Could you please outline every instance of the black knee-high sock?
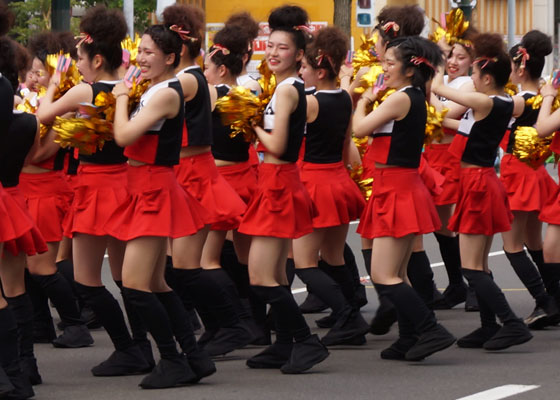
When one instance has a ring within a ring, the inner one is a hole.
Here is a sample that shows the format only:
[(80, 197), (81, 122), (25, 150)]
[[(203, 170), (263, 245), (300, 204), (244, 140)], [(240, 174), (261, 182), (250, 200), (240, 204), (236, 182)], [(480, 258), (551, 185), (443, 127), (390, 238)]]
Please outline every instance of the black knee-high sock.
[(371, 277), (371, 263), (372, 253), (372, 249), (362, 249), (362, 253), (364, 261), (365, 268), (369, 276)]
[(295, 263), (293, 258), (287, 258), (286, 263), (286, 273), (288, 281), (290, 288), (293, 283), (295, 275)]
[(548, 275), (549, 275), (551, 280), (550, 285), (552, 289), (552, 294), (559, 302), (560, 300), (560, 263), (551, 263), (543, 262), (543, 270), (546, 270)]
[(440, 252), (443, 260), (448, 277), (450, 285), (454, 285), (463, 284), (463, 276), (461, 270), (461, 261), (459, 247), (458, 236), (452, 237), (444, 235), (438, 233), (434, 233), (439, 245)]
[(246, 319), (251, 317), (247, 310), (241, 301), (237, 288), (235, 284), (228, 273), (221, 268), (216, 268), (218, 269), (205, 270), (204, 273), (208, 274), (222, 289), (232, 305), (235, 311), (240, 319)]
[(347, 301), (351, 303), (354, 299), (355, 293), (354, 278), (353, 278), (351, 270), (344, 265), (337, 266), (333, 266), (329, 264), (323, 260), (320, 260), (318, 264), (319, 264), (319, 269), (323, 271), (330, 277), (339, 285), (342, 292)]
[(266, 324), (267, 312), (267, 306), (265, 301), (251, 289), (253, 288), (251, 286), (249, 289), (249, 301), (252, 313), (254, 319), (258, 325), (263, 326)]
[(59, 272), (51, 275), (38, 275), (32, 274), (32, 276), (45, 292), (54, 305), (60, 316), (62, 321), (67, 325), (81, 325), (84, 323), (81, 319), (77, 301), (68, 282)]
[(129, 299), (131, 305), (136, 308), (139, 315), (150, 333), (154, 339), (160, 352), (161, 358), (175, 358), (179, 356), (174, 339), (170, 319), (164, 307), (157, 298), (155, 294), (151, 293), (123, 287), (123, 296)]
[(157, 297), (167, 312), (169, 316), (174, 335), (184, 353), (188, 355), (197, 350), (197, 343), (190, 320), (184, 307), (180, 299), (174, 291), (156, 293)]
[(361, 286), (360, 274), (358, 268), (356, 261), (355, 256), (350, 246), (345, 242), (344, 253), (344, 259), (346, 268), (348, 269), (352, 277), (355, 288)]
[(544, 263), (543, 249), (535, 250), (527, 249), (534, 263), (536, 264), (544, 284), (547, 291), (550, 295), (554, 295), (554, 293), (558, 292), (560, 285), (557, 277), (554, 272), (549, 266), (549, 265)]
[(475, 292), (477, 298), (477, 302), (479, 306), (480, 319), (481, 323), (481, 327), (484, 329), (488, 329), (495, 332), (495, 329), (498, 325), (496, 321), (496, 315), (490, 306), (486, 302), (483, 297), (480, 296)]
[(119, 288), (121, 292), (123, 298), (123, 302), (132, 335), (133, 340), (138, 343), (144, 343), (148, 340), (147, 335), (147, 328), (135, 307), (131, 303), (129, 299), (124, 295), (122, 281), (114, 281)]
[(397, 310), (397, 313), (412, 323), (416, 331), (421, 334), (432, 329), (436, 326), (437, 322), (432, 311), (430, 311), (414, 289), (403, 282), (398, 284), (391, 285), (373, 284), (382, 298), (387, 297)]
[(514, 322), (519, 322), (519, 318), (514, 313), (511, 309), (502, 291), (496, 284), (490, 275), (482, 271), (466, 269), (463, 269), (463, 275), (468, 279), (469, 283), (474, 289), (478, 298), (484, 302), (498, 317), (503, 324), (506, 324)]
[(32, 277), (27, 268), (25, 271), (25, 280), (26, 292), (29, 296), (31, 300), (33, 309), (33, 318), (34, 324), (38, 324), (42, 326), (52, 326), (53, 333), (54, 335), (54, 326), (52, 320), (52, 316), (48, 302), (48, 298), (44, 291), (36, 281)]
[(123, 313), (117, 301), (107, 289), (103, 286), (97, 287), (87, 286), (76, 282), (76, 286), (85, 302), (94, 312), (107, 332), (116, 350), (124, 350), (134, 345), (134, 343), (126, 325)]
[(175, 269), (173, 265), (171, 256), (166, 256), (165, 278), (166, 282), (171, 289), (177, 294), (183, 303), (186, 310), (194, 311), (194, 304), (191, 297), (189, 295), (179, 283), (178, 285), (177, 279), (175, 273)]
[(434, 276), (430, 264), (429, 260), (425, 251), (421, 251), (419, 252), (412, 252), (407, 268), (407, 274), (412, 286), (418, 293), (422, 299), (426, 304), (430, 304), (433, 300), (433, 297), (435, 285), (433, 279)]
[(289, 288), (280, 286), (272, 287), (256, 286), (252, 286), (252, 289), (268, 303), (274, 311), (277, 324), (282, 331), (287, 331), (292, 334), (296, 342), (305, 341), (311, 334), (310, 330), (293, 297)]
[(313, 268), (296, 269), (295, 273), (307, 286), (307, 290), (318, 298), (330, 307), (337, 318), (341, 316), (347, 307), (348, 303), (338, 283), (334, 280), (322, 270), (316, 267), (311, 267)]
[(80, 310), (83, 305), (83, 301), (81, 298), (77, 288), (74, 282), (74, 268), (72, 260), (68, 259), (66, 259), (56, 262), (56, 266), (59, 273), (66, 279), (69, 284), (80, 307)]
[(397, 322), (399, 334), (399, 338), (407, 340), (414, 341), (418, 337), (418, 333), (415, 328), (413, 323), (402, 314), (397, 311)]
[[(200, 311), (206, 309), (217, 319), (217, 323), (222, 327), (226, 327), (234, 325), (238, 323), (239, 319), (233, 306), (219, 285), (201, 268), (195, 269), (176, 269), (175, 274), (178, 280), (179, 284), (184, 286), (184, 289), (188, 291), (192, 298), (196, 307)], [(206, 317), (199, 313), (204, 323)]]
[(12, 311), (7, 307), (0, 310), (0, 364), (10, 376), (10, 371), (15, 368), (19, 370), (18, 337), (18, 328), (17, 323)]
[(19, 354), (21, 358), (34, 358), (33, 337), (33, 309), (31, 301), (28, 295), (25, 293), (15, 297), (6, 297), (9, 307), (13, 314), (17, 323), (19, 338)]
[(247, 265), (240, 263), (237, 257), (234, 246), (233, 241), (226, 240), (222, 249), (220, 261), (222, 267), (230, 276), (236, 287), (241, 299), (247, 299), (249, 295), (249, 289), (250, 285)]
[(531, 295), (539, 305), (545, 303), (548, 297), (541, 277), (534, 265), (529, 258), (524, 250), (514, 253), (505, 252), (506, 255), (515, 272), (521, 281), (528, 290)]

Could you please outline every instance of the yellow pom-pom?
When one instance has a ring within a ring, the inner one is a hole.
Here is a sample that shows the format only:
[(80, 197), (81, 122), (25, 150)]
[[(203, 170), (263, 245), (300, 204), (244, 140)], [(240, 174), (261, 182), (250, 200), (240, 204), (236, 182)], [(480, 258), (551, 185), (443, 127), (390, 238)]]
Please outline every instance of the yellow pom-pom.
[(447, 107), (440, 112), (435, 107), (431, 105), (426, 102), (427, 110), (427, 119), (425, 133), (424, 144), (427, 145), (431, 144), (434, 141), (441, 142), (444, 135), (442, 124), (446, 114), (448, 111)]
[(552, 141), (552, 137), (540, 138), (535, 128), (524, 126), (519, 126), (514, 133), (515, 137), (515, 142), (513, 148), (513, 155), (523, 162), (527, 164), (534, 169), (536, 169), (543, 164), (552, 152), (550, 145)]

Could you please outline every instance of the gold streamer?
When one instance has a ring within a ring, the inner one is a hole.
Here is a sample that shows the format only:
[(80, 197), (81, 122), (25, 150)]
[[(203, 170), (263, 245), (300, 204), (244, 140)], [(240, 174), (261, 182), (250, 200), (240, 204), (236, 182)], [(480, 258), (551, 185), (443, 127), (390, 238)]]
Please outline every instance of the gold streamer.
[(465, 21), (463, 12), (460, 8), (455, 8), (446, 15), (446, 28), (444, 29), (437, 20), (433, 19), (433, 20), (438, 26), (435, 32), (429, 35), (429, 38), (435, 43), (439, 42), (443, 38), (450, 46), (458, 43), (468, 47), (473, 46), (471, 41), (462, 39), (462, 37), (468, 28), (469, 26), (469, 21)]
[(130, 65), (138, 66), (136, 59), (138, 54), (138, 48), (140, 44), (141, 40), (140, 36), (136, 32), (133, 41), (130, 36), (127, 35), (125, 39), (121, 43), (121, 48), (128, 51), (130, 55)]
[(519, 90), (517, 85), (513, 84), (511, 81), (508, 81), (504, 88), (505, 93), (510, 94), (508, 95), (513, 96), (517, 94)]
[(426, 102), (427, 112), (427, 119), (425, 132), (424, 145), (429, 145), (434, 141), (441, 142), (444, 135), (442, 124), (446, 114), (449, 110), (445, 108), (440, 112), (432, 105)]
[(513, 149), (513, 155), (534, 169), (536, 169), (543, 164), (552, 153), (550, 146), (553, 137), (540, 138), (535, 128), (524, 126), (519, 126), (515, 132), (515, 141)]
[(349, 174), (351, 178), (357, 185), (366, 201), (371, 197), (373, 181), (373, 178), (362, 179), (363, 171), (363, 166), (355, 162), (348, 170)]
[(375, 49), (376, 42), (378, 41), (379, 35), (377, 30), (375, 30), (371, 37), (367, 38), (365, 35), (361, 35), (361, 39), (362, 43), (355, 53), (352, 60), (352, 64), (354, 69), (353, 73), (353, 77), (355, 77), (359, 70), (363, 67), (370, 67), (375, 64), (379, 62)]

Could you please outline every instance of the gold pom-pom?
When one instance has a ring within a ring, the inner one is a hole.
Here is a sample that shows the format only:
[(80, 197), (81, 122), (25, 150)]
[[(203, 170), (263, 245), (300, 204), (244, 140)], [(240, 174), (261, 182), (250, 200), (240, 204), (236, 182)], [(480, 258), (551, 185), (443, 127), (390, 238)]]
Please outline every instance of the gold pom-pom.
[(510, 95), (511, 96), (513, 96), (517, 94), (519, 90), (517, 85), (513, 84), (511, 81), (507, 81), (509, 82), (505, 85), (504, 92)]
[(368, 178), (362, 179), (363, 172), (363, 168), (361, 164), (355, 163), (347, 169), (351, 178), (357, 185), (366, 201), (371, 197), (373, 181), (373, 178)]
[(513, 155), (526, 164), (535, 169), (542, 165), (552, 152), (550, 145), (552, 141), (552, 137), (540, 138), (535, 128), (524, 126), (519, 126), (514, 133), (515, 137), (515, 142), (513, 148)]
[[(540, 108), (542, 104), (543, 98), (541, 94), (537, 94), (537, 95), (530, 98), (526, 100), (526, 104), (531, 106), (535, 110), (540, 109)], [(560, 108), (560, 93), (558, 94), (557, 94), (553, 101), (551, 108), (551, 112), (553, 112), (557, 109)]]
[(106, 120), (110, 122), (114, 122), (114, 118), (115, 110), (116, 100), (114, 96), (111, 92), (99, 92), (94, 101), (94, 105), (98, 108), (99, 112), (104, 114)]
[(354, 91), (357, 93), (364, 93), (368, 88), (376, 86), (382, 88), (383, 84), (382, 82), (383, 78), (383, 69), (379, 63), (376, 63), (370, 67), (369, 71), (362, 76), (360, 80), (360, 87), (355, 88)]
[(121, 48), (127, 51), (129, 55), (129, 64), (138, 66), (136, 60), (138, 53), (138, 48), (140, 44), (141, 40), (140, 36), (136, 32), (133, 41), (130, 36), (127, 35), (125, 39), (121, 43)]
[(361, 159), (363, 159), (363, 157), (367, 149), (368, 145), (368, 136), (363, 137), (359, 138), (352, 136), (352, 140), (353, 140), (358, 150)]
[(274, 74), (270, 70), (265, 60), (263, 60), (257, 68), (260, 74), (258, 81), (262, 89), (262, 93), (259, 97), (264, 100), (265, 99), (270, 99), (275, 91), (276, 85), (276, 78)]
[(438, 26), (435, 32), (429, 35), (429, 37), (433, 42), (437, 43), (443, 38), (447, 44), (452, 45), (458, 43), (468, 47), (472, 46), (471, 42), (462, 38), (469, 26), (469, 21), (465, 21), (463, 12), (460, 8), (455, 8), (446, 15), (446, 26), (444, 29), (437, 20), (433, 19), (433, 20)]
[(379, 38), (378, 32), (379, 31), (375, 30), (371, 37), (367, 38), (364, 34), (360, 37), (362, 42), (359, 48), (356, 50), (352, 60), (352, 65), (354, 70), (353, 75), (355, 77), (358, 71), (363, 67), (369, 67), (378, 62), (378, 58), (375, 52), (375, 45)]
[(427, 119), (425, 132), (424, 145), (429, 145), (434, 141), (441, 142), (444, 135), (442, 124), (448, 109), (444, 108), (441, 112), (437, 110), (434, 106), (429, 104), (426, 101), (427, 111)]
[(103, 148), (105, 142), (113, 139), (113, 130), (112, 123), (99, 117), (100, 111), (96, 106), (84, 104), (80, 106), (80, 117), (66, 118), (56, 117), (52, 128), (57, 134), (54, 141), (64, 148), (69, 147), (73, 147), (78, 149), (80, 154), (90, 155)]
[[(65, 54), (62, 52), (55, 54), (48, 54), (46, 58), (45, 65), (48, 72), (51, 76), (56, 73), (60, 73), (60, 82), (53, 97), (53, 101), (55, 101), (61, 97), (70, 89), (81, 82), (82, 78), (79, 72), (75, 62), (68, 53)], [(66, 63), (69, 63), (68, 67), (57, 72), (57, 68), (62, 57)]]
[(264, 110), (261, 100), (248, 89), (241, 86), (235, 86), (227, 94), (216, 101), (216, 109), (220, 112), (223, 125), (229, 125), (231, 130), (230, 137), (233, 138), (240, 134), (242, 134), (246, 142), (254, 142), (257, 137), (252, 124), (260, 124), (262, 120)]
[(140, 102), (141, 97), (145, 92), (148, 88), (150, 81), (148, 80), (143, 80), (138, 83), (134, 81), (130, 90), (129, 91), (128, 114), (135, 110)]

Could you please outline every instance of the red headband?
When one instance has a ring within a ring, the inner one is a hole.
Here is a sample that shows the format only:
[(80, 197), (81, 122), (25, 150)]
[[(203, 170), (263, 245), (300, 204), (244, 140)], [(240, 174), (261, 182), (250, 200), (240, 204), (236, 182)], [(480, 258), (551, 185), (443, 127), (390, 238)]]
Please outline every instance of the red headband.
[(215, 44), (213, 45), (214, 49), (208, 54), (208, 56), (210, 59), (218, 52), (222, 52), (223, 55), (227, 55), (230, 54), (230, 50), (223, 46), (219, 44)]
[(436, 70), (435, 68), (426, 58), (422, 57), (413, 56), (412, 58), (411, 56), (410, 62), (416, 66), (418, 66), (422, 64), (424, 64), (434, 71)]
[(484, 69), (490, 62), (494, 62), (494, 63), (498, 61), (498, 58), (496, 57), (479, 57), (475, 59), (472, 64), (474, 65), (484, 61), (484, 63), (481, 67), (480, 65), (480, 69)]
[(293, 26), (293, 29), (297, 31), (301, 31), (309, 36), (312, 36), (313, 31), (312, 30), (308, 25), (296, 25), (298, 26)]
[(191, 31), (183, 30), (183, 26), (173, 25), (169, 27), (170, 30), (178, 34), (183, 41), (189, 40), (193, 42), (198, 40), (197, 39), (189, 36), (188, 35)]
[(397, 33), (400, 29), (400, 27), (396, 22), (392, 21), (389, 21), (382, 26), (383, 31), (386, 33), (391, 29), (393, 30), (393, 34), (396, 38), (397, 35)]
[(330, 65), (334, 73), (335, 71), (336, 73), (334, 63), (332, 59), (329, 55), (324, 53), (320, 48), (318, 51), (318, 55), (315, 59), (317, 63), (317, 67), (320, 67), (324, 60), (326, 58)]
[(518, 47), (520, 48), (518, 49), (515, 57), (514, 56), (514, 61), (520, 60), (518, 59), (521, 58), (521, 68), (525, 68), (526, 67), (526, 63), (530, 58), (530, 56), (527, 51), (526, 48), (522, 47)]
[(81, 35), (75, 36), (75, 39), (79, 39), (78, 43), (76, 44), (76, 48), (80, 47), (83, 43), (91, 44), (93, 41), (92, 37), (89, 34), (82, 32), (79, 34)]

